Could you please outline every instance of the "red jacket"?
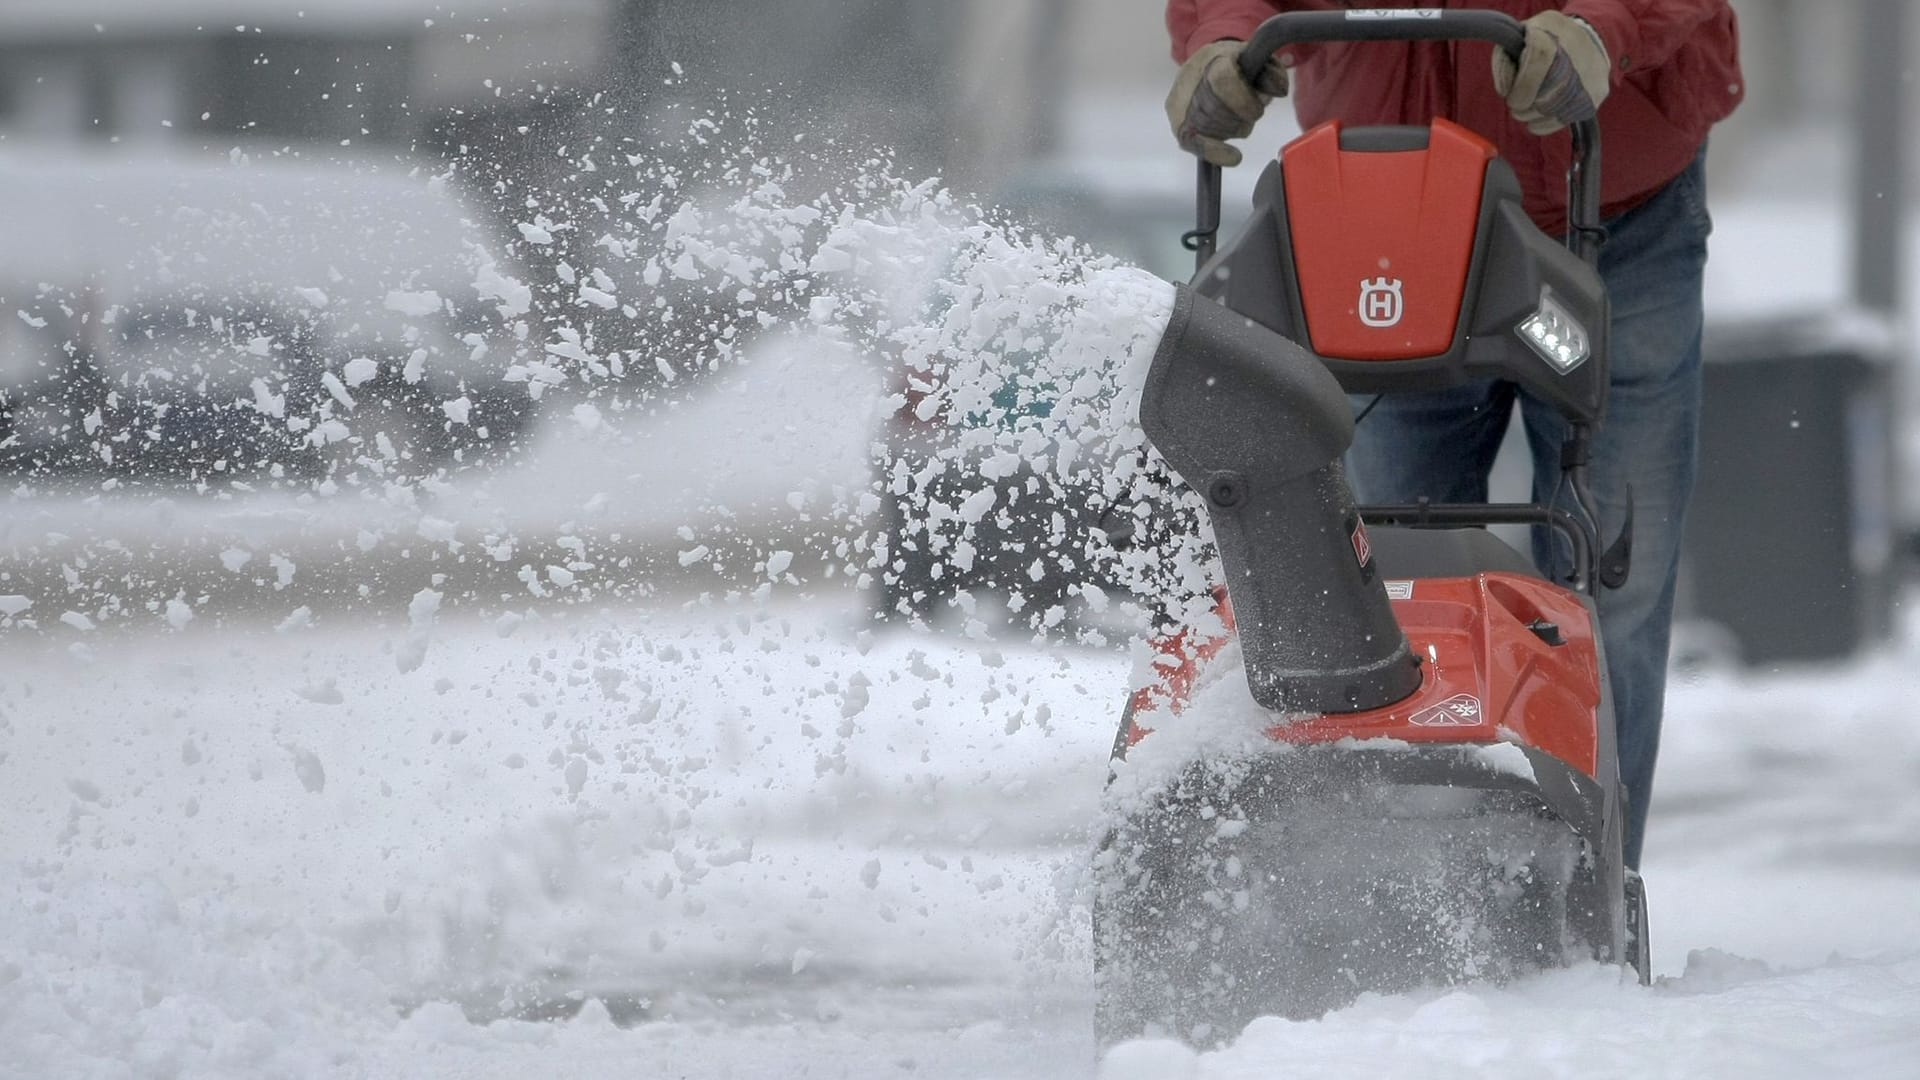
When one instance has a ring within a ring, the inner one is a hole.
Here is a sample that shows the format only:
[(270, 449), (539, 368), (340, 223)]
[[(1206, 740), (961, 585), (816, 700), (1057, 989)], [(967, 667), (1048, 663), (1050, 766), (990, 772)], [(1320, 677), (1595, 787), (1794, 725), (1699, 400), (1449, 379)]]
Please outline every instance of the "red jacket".
[[(1601, 106), (1603, 212), (1610, 216), (1643, 202), (1687, 167), (1703, 145), (1711, 125), (1729, 114), (1743, 96), (1735, 16), (1726, 0), (1498, 0), (1340, 3), (1336, 0), (1169, 0), (1166, 17), (1175, 61), (1183, 61), (1200, 46), (1222, 39), (1246, 39), (1261, 21), (1281, 10), (1393, 7), (1493, 8), (1521, 19), (1554, 7), (1588, 22), (1600, 35), (1613, 65), (1611, 92)], [(1296, 63), (1292, 95), (1301, 125), (1307, 128), (1336, 117), (1348, 124), (1424, 124), (1434, 116), (1444, 116), (1490, 138), (1516, 170), (1531, 217), (1552, 235), (1564, 231), (1570, 140), (1564, 133), (1538, 139), (1516, 121), (1491, 85), (1491, 44), (1473, 42), (1379, 42), (1292, 46), (1281, 53)]]

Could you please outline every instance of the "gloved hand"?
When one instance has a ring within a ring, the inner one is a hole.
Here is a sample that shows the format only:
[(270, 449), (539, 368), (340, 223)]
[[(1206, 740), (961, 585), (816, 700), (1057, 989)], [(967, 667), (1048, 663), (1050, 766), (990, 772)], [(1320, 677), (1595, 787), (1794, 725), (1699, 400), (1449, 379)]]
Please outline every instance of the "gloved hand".
[(1611, 61), (1596, 31), (1586, 22), (1557, 11), (1546, 11), (1525, 19), (1526, 43), (1518, 66), (1501, 48), (1493, 53), (1493, 77), (1496, 90), (1506, 100), (1516, 119), (1526, 124), (1531, 133), (1543, 135), (1592, 116), (1609, 92)]
[(1270, 100), (1288, 92), (1287, 69), (1276, 59), (1269, 60), (1256, 83), (1250, 86), (1239, 73), (1238, 60), (1244, 42), (1222, 39), (1197, 49), (1181, 67), (1165, 104), (1171, 127), (1180, 147), (1216, 165), (1233, 166), (1241, 162), (1243, 153), (1224, 140), (1248, 136)]

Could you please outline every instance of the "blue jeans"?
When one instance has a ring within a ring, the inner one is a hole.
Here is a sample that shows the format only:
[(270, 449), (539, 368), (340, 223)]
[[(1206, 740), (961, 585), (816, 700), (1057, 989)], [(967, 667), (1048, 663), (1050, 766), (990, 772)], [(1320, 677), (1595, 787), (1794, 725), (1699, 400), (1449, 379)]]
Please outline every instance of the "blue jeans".
[[(1632, 571), (1624, 588), (1600, 590), (1597, 602), (1617, 721), (1620, 774), (1629, 795), (1624, 854), (1629, 867), (1639, 862), (1660, 731), (1682, 521), (1694, 480), (1701, 387), (1702, 276), (1711, 224), (1704, 201), (1703, 156), (1649, 201), (1610, 221), (1600, 264), (1612, 308), (1610, 393), (1605, 420), (1594, 438), (1591, 477), (1604, 546), (1620, 533), (1626, 511), (1626, 490), (1631, 487), (1634, 510)], [(1556, 495), (1564, 421), (1548, 404), (1506, 382), (1482, 382), (1445, 391), (1385, 396), (1360, 425), (1347, 461), (1349, 477), (1363, 502), (1486, 501), (1490, 470), (1517, 400), (1534, 464), (1533, 500), (1544, 503)], [(1533, 543), (1535, 564), (1550, 568), (1552, 537), (1537, 529)]]

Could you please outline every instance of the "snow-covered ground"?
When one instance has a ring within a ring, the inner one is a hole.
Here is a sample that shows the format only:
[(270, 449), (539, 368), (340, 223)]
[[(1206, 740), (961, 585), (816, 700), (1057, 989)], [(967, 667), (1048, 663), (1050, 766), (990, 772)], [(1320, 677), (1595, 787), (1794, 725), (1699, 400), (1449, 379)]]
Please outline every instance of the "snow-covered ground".
[[(506, 628), (447, 615), (433, 631), (371, 624), (287, 631), (197, 628), (170, 637), (102, 639), (87, 653), (15, 641), (0, 660), (0, 844), (0, 1072), (14, 1076), (500, 1076), (544, 1075), (1057, 1077), (1094, 1074), (1083, 881), (1124, 656), (864, 632), (850, 597), (809, 600), (575, 614)], [(1299, 1075), (1476, 1075), (1511, 1064), (1549, 1075), (1907, 1075), (1920, 1054), (1920, 797), (1920, 732), (1910, 722), (1915, 648), (1904, 644), (1851, 667), (1767, 675), (1708, 673), (1677, 684), (1649, 862), (1659, 984), (1647, 990), (1595, 966), (1520, 983), (1365, 1001), (1316, 1023), (1260, 1022), (1232, 1048), (1198, 1058), (1169, 1045), (1129, 1045), (1105, 1062), (1104, 1076), (1269, 1076), (1278, 1061)]]
[[(1092, 1038), (1086, 873), (1128, 660), (1124, 652), (874, 629), (854, 591), (796, 565), (866, 526), (869, 441), (888, 384), (858, 340), (944, 363), (954, 412), (982, 408), (1005, 388), (1002, 352), (1039, 351), (1058, 365), (1025, 389), (1096, 427), (1119, 416), (1115, 361), (1165, 317), (1165, 288), (1071, 253), (1009, 242), (925, 185), (868, 190), (823, 216), (768, 185), (734, 212), (765, 227), (731, 253), (677, 213), (633, 232), (638, 257), (735, 287), (781, 288), (791, 262), (831, 285), (807, 301), (811, 340), (774, 334), (718, 365), (698, 391), (623, 414), (585, 378), (556, 382), (538, 440), (511, 464), (435, 482), (153, 497), (22, 483), (0, 509), (0, 1077), (319, 1076), (1033, 1077), (1476, 1076), (1501, 1069), (1547, 1075), (1912, 1076), (1920, 1051), (1920, 778), (1920, 633), (1841, 668), (1678, 675), (1648, 853), (1656, 986), (1592, 965), (1515, 983), (1369, 999), (1310, 1024), (1266, 1019), (1215, 1054), (1143, 1041), (1098, 1060)], [(1728, 209), (1713, 295), (1773, 306), (1784, 248), (1756, 249), (1762, 220), (1791, 225), (1805, 302), (1833, 299), (1838, 257), (1820, 218)], [(632, 591), (626, 555), (649, 545), (688, 573)], [(710, 529), (759, 553), (695, 585)], [(456, 580), (467, 560), (505, 565), (502, 579)], [(784, 244), (774, 263), (737, 266), (768, 235)], [(921, 277), (952, 273), (938, 305)], [(573, 541), (556, 566), (529, 553)]]

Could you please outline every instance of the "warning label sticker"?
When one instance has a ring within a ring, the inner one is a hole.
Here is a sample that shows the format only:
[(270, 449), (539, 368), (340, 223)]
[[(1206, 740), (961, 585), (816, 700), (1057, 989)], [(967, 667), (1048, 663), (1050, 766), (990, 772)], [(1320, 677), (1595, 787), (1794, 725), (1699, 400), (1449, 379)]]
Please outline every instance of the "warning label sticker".
[(1384, 583), (1387, 596), (1390, 600), (1409, 600), (1413, 599), (1414, 582), (1410, 580), (1389, 580)]
[(1482, 721), (1482, 708), (1478, 698), (1467, 694), (1457, 694), (1451, 698), (1422, 710), (1410, 719), (1410, 723), (1417, 726), (1434, 727), (1459, 727), (1478, 726)]

